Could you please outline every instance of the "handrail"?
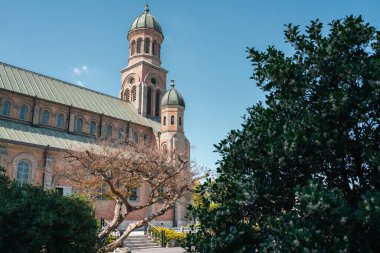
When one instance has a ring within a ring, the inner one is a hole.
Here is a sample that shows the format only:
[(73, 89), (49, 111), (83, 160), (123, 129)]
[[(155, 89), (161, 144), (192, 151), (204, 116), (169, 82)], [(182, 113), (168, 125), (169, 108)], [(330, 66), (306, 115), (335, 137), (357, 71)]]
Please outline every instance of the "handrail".
[(157, 227), (152, 224), (153, 223), (147, 222), (148, 225), (158, 231)]
[(160, 231), (157, 227), (152, 224), (153, 223), (148, 222), (149, 227), (148, 234), (154, 242), (160, 245), (162, 246), (160, 247), (164, 247), (165, 243), (163, 239), (162, 232), (164, 232), (165, 231)]

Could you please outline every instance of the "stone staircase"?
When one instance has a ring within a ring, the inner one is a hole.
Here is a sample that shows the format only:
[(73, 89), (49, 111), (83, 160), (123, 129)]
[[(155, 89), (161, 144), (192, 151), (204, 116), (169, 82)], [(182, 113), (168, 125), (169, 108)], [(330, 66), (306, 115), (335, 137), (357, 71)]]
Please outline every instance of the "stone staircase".
[(125, 239), (124, 245), (128, 247), (132, 250), (138, 250), (149, 249), (160, 248), (157, 244), (152, 241), (147, 235), (141, 234), (137, 234), (131, 233), (126, 240)]

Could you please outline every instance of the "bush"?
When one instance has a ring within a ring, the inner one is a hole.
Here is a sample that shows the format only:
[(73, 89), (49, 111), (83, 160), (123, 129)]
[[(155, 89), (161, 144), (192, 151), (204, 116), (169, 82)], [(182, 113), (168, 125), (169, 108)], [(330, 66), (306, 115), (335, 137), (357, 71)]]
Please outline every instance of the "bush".
[(43, 252), (56, 253), (93, 253), (97, 240), (96, 234), (97, 230), (96, 222), (93, 216), (93, 209), (91, 203), (77, 196), (65, 197), (53, 191), (44, 191), (42, 188), (28, 185), (20, 186), (4, 175), (4, 169), (0, 169), (0, 252), (15, 253)]
[(174, 240), (176, 245), (179, 245), (185, 241), (186, 235), (185, 234), (180, 232), (176, 232), (175, 230), (164, 227), (157, 227), (157, 229), (161, 234), (161, 231), (165, 231), (166, 242), (164, 243), (169, 244), (170, 244), (170, 241), (173, 240)]

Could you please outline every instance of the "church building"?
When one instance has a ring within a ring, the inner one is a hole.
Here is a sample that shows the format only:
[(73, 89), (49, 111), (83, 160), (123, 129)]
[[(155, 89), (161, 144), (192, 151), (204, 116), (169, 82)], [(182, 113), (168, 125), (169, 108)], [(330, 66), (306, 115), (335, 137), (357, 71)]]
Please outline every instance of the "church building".
[[(185, 103), (181, 94), (175, 87), (174, 80), (167, 89), (166, 71), (161, 65), (161, 46), (164, 40), (163, 32), (159, 23), (146, 6), (144, 12), (135, 19), (128, 33), (129, 49), (129, 57), (127, 66), (121, 70), (121, 87), (118, 97), (108, 95), (35, 72), (0, 62), (0, 165), (6, 168), (7, 175), (21, 184), (29, 184), (41, 186), (45, 189), (55, 189), (65, 195), (69, 194), (74, 190), (51, 171), (54, 160), (62, 156), (63, 151), (88, 144), (100, 137), (104, 137), (123, 142), (131, 141), (157, 147), (177, 150), (190, 156), (190, 145), (184, 133), (185, 117), (184, 119)], [(185, 206), (179, 203), (174, 208), (152, 222), (169, 226), (180, 226), (185, 224)], [(113, 200), (97, 201), (96, 216), (111, 220), (113, 213)], [(132, 200), (137, 203), (147, 197), (147, 188), (137, 188)], [(138, 219), (148, 213), (131, 213), (130, 220)], [(147, 209), (140, 212), (152, 212)]]

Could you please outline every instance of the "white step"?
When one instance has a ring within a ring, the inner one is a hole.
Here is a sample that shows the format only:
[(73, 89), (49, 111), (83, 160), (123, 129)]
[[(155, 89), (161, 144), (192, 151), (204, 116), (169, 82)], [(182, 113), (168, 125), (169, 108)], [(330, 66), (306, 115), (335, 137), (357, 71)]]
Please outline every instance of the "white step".
[(144, 235), (131, 235), (125, 240), (124, 245), (125, 245), (133, 250), (141, 249), (145, 249), (160, 248), (157, 244), (152, 241), (148, 236)]

